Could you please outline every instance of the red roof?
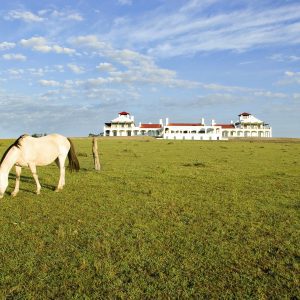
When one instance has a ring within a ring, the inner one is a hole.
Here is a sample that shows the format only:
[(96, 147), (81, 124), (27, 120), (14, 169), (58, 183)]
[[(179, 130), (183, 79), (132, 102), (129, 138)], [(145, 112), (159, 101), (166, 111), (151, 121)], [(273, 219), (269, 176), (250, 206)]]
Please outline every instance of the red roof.
[(161, 124), (142, 124), (141, 123), (140, 128), (161, 128), (162, 127)]
[(119, 115), (129, 115), (130, 113), (123, 111), (124, 112), (119, 112)]
[(223, 128), (227, 128), (227, 129), (231, 128), (235, 128), (236, 127), (232, 124), (215, 124), (215, 126), (221, 126)]
[(199, 123), (171, 123), (167, 124), (167, 126), (203, 126), (203, 124)]
[(244, 112), (238, 115), (241, 116), (248, 116), (252, 114), (245, 112)]

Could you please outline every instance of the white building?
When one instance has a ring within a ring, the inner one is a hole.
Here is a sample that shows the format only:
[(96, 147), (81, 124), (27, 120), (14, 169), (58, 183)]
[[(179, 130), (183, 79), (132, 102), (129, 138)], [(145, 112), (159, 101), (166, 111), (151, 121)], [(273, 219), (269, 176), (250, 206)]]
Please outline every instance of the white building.
[(162, 119), (160, 123), (155, 124), (149, 123), (148, 124), (144, 123), (139, 123), (139, 126), (136, 126), (134, 120), (134, 116), (131, 116), (130, 113), (124, 111), (119, 113), (117, 118), (113, 119), (110, 123), (105, 123), (104, 128), (104, 136), (141, 136), (145, 135), (150, 136), (161, 136), (163, 127)]
[(203, 118), (201, 123), (170, 123), (168, 117), (165, 124), (163, 131), (163, 138), (166, 139), (192, 140), (222, 140), (222, 130), (221, 126), (211, 125), (205, 125)]
[(258, 119), (249, 113), (244, 112), (239, 115), (239, 119), (236, 123), (232, 122), (225, 124), (217, 124), (214, 119), (211, 121), (211, 125), (205, 125), (203, 118), (201, 123), (169, 123), (169, 119), (166, 119), (166, 124), (163, 131), (163, 139), (170, 139), (203, 140), (226, 140), (229, 138), (256, 137), (263, 138), (267, 138), (272, 137), (272, 129), (270, 125)]
[(228, 124), (216, 124), (222, 127), (222, 138), (229, 138), (250, 137), (254, 137), (267, 138), (272, 137), (272, 129), (270, 125), (260, 120), (249, 113), (244, 112), (244, 113), (239, 114), (239, 119), (237, 122)]
[(145, 135), (150, 136), (161, 137), (165, 139), (192, 140), (227, 140), (228, 138), (255, 137), (272, 137), (272, 129), (269, 125), (250, 114), (245, 112), (240, 114), (237, 122), (232, 122), (225, 124), (217, 124), (213, 119), (210, 125), (205, 124), (203, 117), (200, 123), (170, 123), (168, 117), (166, 120), (166, 125), (163, 124), (161, 119), (159, 123), (155, 124), (150, 123), (146, 124), (139, 123), (139, 126), (135, 126), (134, 117), (127, 112), (124, 111), (119, 113), (118, 117), (114, 119), (109, 123), (105, 123), (104, 130), (104, 136), (141, 136)]

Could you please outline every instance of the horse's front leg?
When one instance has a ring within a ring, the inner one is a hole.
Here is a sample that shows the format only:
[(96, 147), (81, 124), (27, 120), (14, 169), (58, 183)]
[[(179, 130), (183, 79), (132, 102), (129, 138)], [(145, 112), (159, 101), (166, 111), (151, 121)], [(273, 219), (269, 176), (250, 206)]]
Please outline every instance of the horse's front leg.
[(14, 197), (18, 194), (19, 190), (20, 181), (21, 171), (21, 167), (19, 166), (15, 166), (16, 174), (16, 181), (14, 191), (10, 194)]
[(36, 169), (36, 165), (34, 164), (29, 164), (29, 167), (32, 173), (34, 179), (36, 183), (37, 188), (36, 193), (36, 194), (40, 194), (41, 186), (39, 182), (37, 173)]

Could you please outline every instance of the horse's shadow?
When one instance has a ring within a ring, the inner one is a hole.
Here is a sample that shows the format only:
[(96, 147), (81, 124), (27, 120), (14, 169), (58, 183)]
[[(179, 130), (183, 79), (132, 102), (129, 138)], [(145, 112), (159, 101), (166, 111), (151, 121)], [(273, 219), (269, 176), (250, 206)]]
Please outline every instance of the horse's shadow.
[[(36, 187), (36, 185), (35, 181), (33, 177), (21, 175), (20, 182), (20, 191), (23, 191), (35, 194), (35, 190), (31, 190), (25, 189), (21, 187), (23, 181), (24, 182), (33, 184), (34, 187)], [(54, 191), (56, 187), (52, 185), (41, 183), (40, 183), (42, 188), (47, 189)], [(16, 175), (14, 174), (9, 174), (9, 177), (7, 177), (11, 180), (16, 180)]]

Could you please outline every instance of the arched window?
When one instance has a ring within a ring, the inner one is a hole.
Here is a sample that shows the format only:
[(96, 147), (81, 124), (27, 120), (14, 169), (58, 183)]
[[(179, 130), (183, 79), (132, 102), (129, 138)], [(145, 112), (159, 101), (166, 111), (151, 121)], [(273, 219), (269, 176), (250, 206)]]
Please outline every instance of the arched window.
[(207, 131), (208, 134), (212, 134), (214, 131), (214, 129), (212, 128), (208, 128)]
[(223, 131), (222, 134), (223, 137), (228, 137), (228, 131)]

